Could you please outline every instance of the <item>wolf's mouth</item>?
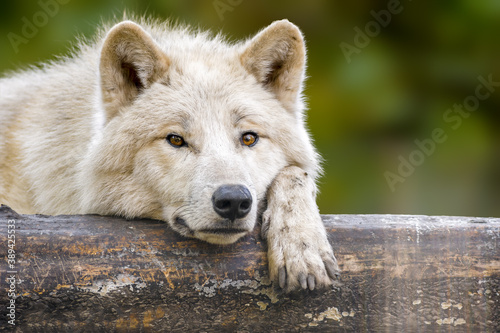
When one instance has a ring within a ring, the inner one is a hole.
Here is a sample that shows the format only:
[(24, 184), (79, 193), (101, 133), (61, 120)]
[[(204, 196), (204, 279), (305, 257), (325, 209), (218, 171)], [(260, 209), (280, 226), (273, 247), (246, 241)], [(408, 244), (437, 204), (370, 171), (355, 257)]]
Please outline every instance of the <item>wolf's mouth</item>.
[(212, 234), (220, 234), (224, 235), (225, 234), (234, 234), (245, 233), (249, 231), (245, 229), (235, 228), (214, 228), (212, 229), (203, 229), (198, 231), (198, 232)]
[(176, 228), (173, 229), (177, 230), (180, 233), (186, 236), (191, 236), (193, 235), (193, 231), (187, 224), (185, 220), (179, 217), (178, 217), (174, 219)]
[[(223, 228), (209, 228), (198, 230), (195, 231), (197, 232), (206, 234), (219, 235), (233, 235), (238, 234), (247, 233), (249, 230), (242, 228), (237, 228), (225, 227)], [(192, 234), (195, 230), (191, 229), (183, 218), (177, 217), (175, 220), (176, 225), (190, 234)]]
[(178, 217), (176, 218), (175, 219), (175, 223), (185, 228), (190, 229), (186, 222), (183, 218)]

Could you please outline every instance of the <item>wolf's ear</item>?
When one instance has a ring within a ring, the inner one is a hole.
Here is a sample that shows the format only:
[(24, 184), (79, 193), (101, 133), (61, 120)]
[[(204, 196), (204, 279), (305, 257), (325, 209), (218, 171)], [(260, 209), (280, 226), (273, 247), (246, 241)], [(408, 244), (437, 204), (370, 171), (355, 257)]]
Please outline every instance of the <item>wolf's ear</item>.
[(277, 97), (289, 110), (294, 109), (300, 95), (304, 78), (306, 52), (303, 38), (299, 29), (287, 20), (276, 21), (259, 33), (247, 43), (240, 57), (241, 62), (248, 72), (254, 75), (259, 82), (273, 92)]
[(167, 57), (149, 35), (138, 25), (130, 21), (124, 21), (114, 26), (107, 35), (102, 48), (100, 62), (100, 79), (103, 102), (106, 110), (106, 117), (108, 121), (116, 115), (121, 108), (131, 103), (143, 89), (147, 88), (167, 71), (170, 62)]

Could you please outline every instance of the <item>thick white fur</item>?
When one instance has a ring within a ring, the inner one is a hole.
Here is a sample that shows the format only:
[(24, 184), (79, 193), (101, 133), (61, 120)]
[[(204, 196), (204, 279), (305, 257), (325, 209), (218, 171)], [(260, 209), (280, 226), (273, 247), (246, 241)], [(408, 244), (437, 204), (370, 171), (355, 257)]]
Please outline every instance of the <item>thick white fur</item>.
[[(203, 232), (221, 221), (212, 207), (211, 197), (216, 188), (224, 184), (241, 184), (249, 189), (254, 200), (249, 215), (234, 222), (241, 229), (252, 231), (260, 211), (265, 210), (263, 234), (269, 241), (270, 274), (285, 288), (324, 286), (331, 284), (336, 263), (315, 203), (315, 180), (320, 172), (319, 161), (304, 124), (302, 95), (305, 67), (305, 48), (302, 35), (296, 26), (285, 20), (275, 22), (251, 39), (234, 45), (225, 42), (221, 37), (140, 19), (138, 23), (124, 21), (112, 27), (104, 27), (93, 42), (81, 44), (72, 56), (42, 67), (12, 74), (0, 80), (0, 202), (22, 213), (65, 214), (99, 214), (162, 219), (183, 235), (219, 244), (233, 243), (247, 232), (223, 235)], [(241, 135), (249, 131), (257, 133), (260, 138), (255, 146), (248, 147), (240, 143)], [(182, 136), (189, 145), (175, 149), (165, 139), (170, 133)]]

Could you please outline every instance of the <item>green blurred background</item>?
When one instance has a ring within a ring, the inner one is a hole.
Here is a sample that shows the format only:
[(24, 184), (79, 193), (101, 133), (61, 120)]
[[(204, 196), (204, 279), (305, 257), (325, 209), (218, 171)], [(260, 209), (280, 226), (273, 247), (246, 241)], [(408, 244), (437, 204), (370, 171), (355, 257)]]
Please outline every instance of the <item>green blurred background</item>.
[[(474, 93), (480, 76), (500, 82), (500, 0), (401, 1), (387, 26), (377, 31), (373, 24), (369, 44), (362, 47), (347, 60), (340, 47), (342, 42), (355, 46), (356, 27), (362, 30), (374, 18), (371, 13), (386, 10), (398, 1), (358, 1), (354, 2), (325, 0), (292, 1), (236, 0), (158, 0), (144, 1), (62, 0), (57, 14), (50, 18), (26, 44), (19, 44), (17, 54), (7, 36), (12, 32), (22, 37), (23, 16), (32, 22), (42, 7), (37, 1), (3, 1), (3, 9), (0, 13), (0, 73), (50, 59), (55, 55), (66, 54), (77, 33), (90, 37), (101, 20), (121, 15), (123, 10), (165, 18), (173, 18), (186, 23), (226, 34), (233, 40), (249, 37), (274, 20), (286, 18), (298, 25), (305, 34), (308, 48), (308, 79), (306, 93), (310, 107), (308, 122), (317, 147), (324, 158), (325, 175), (321, 180), (318, 202), (322, 213), (380, 213), (491, 216), (500, 217), (500, 87), (454, 130), (443, 119), (445, 111)], [(442, 128), (447, 138), (445, 142), (436, 145), (435, 151), (402, 182), (396, 183), (392, 192), (384, 174), (388, 171), (397, 174), (400, 157), (407, 159), (418, 148), (414, 141), (428, 139), (435, 128)]]

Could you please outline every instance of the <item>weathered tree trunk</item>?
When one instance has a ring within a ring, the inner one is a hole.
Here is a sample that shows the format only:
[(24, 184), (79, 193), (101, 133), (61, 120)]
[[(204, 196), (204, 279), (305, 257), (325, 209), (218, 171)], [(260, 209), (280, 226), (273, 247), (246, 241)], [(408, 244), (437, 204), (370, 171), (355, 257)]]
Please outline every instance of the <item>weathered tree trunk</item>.
[[(145, 332), (167, 331), (176, 332), (200, 331), (211, 332), (230, 331), (247, 332), (292, 331), (399, 332), (500, 332), (500, 219), (483, 218), (373, 215), (331, 215), (323, 217), (342, 270), (338, 285), (328, 290), (297, 292), (286, 296), (273, 287), (267, 277), (265, 246), (256, 232), (234, 245), (221, 247), (183, 238), (174, 233), (163, 222), (144, 220), (129, 221), (112, 217), (88, 216), (56, 216), (18, 215), (4, 205), (0, 210), (0, 252), (4, 259), (0, 273), (2, 288), (0, 292), (0, 329), (11, 329), (18, 332)], [(15, 321), (9, 324), (12, 305), (8, 291), (15, 288)], [(15, 230), (15, 245), (8, 243), (8, 230)], [(7, 265), (9, 247), (14, 261)]]

